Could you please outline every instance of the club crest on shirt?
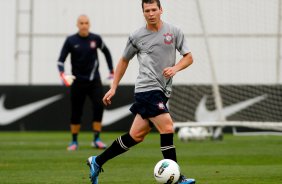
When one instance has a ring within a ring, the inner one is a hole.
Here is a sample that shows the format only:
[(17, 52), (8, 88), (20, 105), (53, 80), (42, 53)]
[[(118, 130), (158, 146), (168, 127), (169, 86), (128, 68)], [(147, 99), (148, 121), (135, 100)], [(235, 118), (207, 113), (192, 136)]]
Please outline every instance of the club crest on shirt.
[(96, 42), (94, 41), (90, 41), (90, 48), (94, 49), (95, 47), (96, 49)]
[(166, 37), (164, 39), (164, 43), (167, 44), (172, 44), (173, 42), (173, 34), (167, 33), (162, 36)]
[(164, 106), (163, 102), (159, 102), (158, 104), (158, 108), (162, 110), (165, 109), (165, 104)]

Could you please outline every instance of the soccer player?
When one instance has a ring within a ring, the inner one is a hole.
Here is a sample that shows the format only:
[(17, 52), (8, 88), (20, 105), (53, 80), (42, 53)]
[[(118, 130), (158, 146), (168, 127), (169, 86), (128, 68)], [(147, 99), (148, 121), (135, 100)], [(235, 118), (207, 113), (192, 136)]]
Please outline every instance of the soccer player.
[[(130, 35), (124, 52), (116, 68), (114, 79), (111, 89), (105, 94), (103, 101), (105, 105), (111, 104), (111, 99), (115, 94), (117, 87), (127, 68), (130, 60), (137, 54), (137, 58), (139, 62), (139, 74), (136, 81), (135, 88), (135, 102), (130, 109), (135, 116), (129, 132), (119, 137), (113, 142), (111, 146), (98, 156), (90, 156), (87, 161), (90, 168), (90, 177), (92, 184), (98, 184), (98, 176), (101, 171), (104, 164), (111, 159), (127, 151), (135, 145), (143, 141), (145, 137), (154, 125), (160, 134), (160, 147), (162, 154), (165, 159), (171, 159), (177, 162), (176, 151), (173, 141), (174, 130), (173, 127), (173, 122), (166, 105), (171, 93), (172, 83), (172, 77), (178, 72), (191, 65), (193, 61), (191, 52), (188, 47), (182, 31), (178, 28), (161, 20), (161, 15), (163, 11), (159, 0), (142, 0), (142, 4), (143, 14), (146, 21), (145, 25)], [(195, 184), (195, 179), (188, 179), (183, 175), (181, 175), (178, 182), (180, 184)], [(183, 56), (176, 65), (176, 50)]]
[[(104, 106), (102, 101), (103, 95), (103, 89), (99, 71), (99, 62), (97, 50), (100, 49), (103, 53), (106, 59), (110, 74), (109, 77), (113, 77), (113, 67), (112, 58), (109, 49), (107, 48), (100, 35), (89, 32), (90, 24), (88, 16), (84, 15), (80, 15), (77, 20), (78, 33), (70, 36), (66, 39), (60, 54), (58, 61), (58, 67), (61, 78), (65, 85), (70, 87), (71, 95), (71, 111), (70, 128), (72, 135), (72, 141), (66, 149), (72, 151), (78, 149), (78, 134), (80, 130), (83, 106), (87, 96), (89, 97), (92, 103), (93, 118), (92, 127), (94, 134), (92, 145), (94, 148), (105, 149), (106, 145), (101, 141), (100, 136), (102, 125), (101, 125)], [(72, 85), (69, 83), (64, 72), (64, 63), (69, 53), (71, 54), (71, 69), (75, 79)]]

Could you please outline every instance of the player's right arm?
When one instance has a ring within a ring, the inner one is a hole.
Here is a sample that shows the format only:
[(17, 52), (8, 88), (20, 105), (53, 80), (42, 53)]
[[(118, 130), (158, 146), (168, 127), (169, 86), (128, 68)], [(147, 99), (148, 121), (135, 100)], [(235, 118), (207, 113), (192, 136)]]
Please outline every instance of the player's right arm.
[(103, 103), (106, 105), (110, 105), (111, 103), (111, 98), (114, 96), (119, 83), (123, 76), (128, 66), (129, 62), (135, 55), (138, 51), (138, 49), (135, 43), (137, 43), (136, 42), (133, 35), (131, 35), (128, 40), (122, 56), (117, 65), (114, 76), (113, 82), (111, 86), (111, 88), (105, 95), (103, 99)]
[(61, 50), (59, 58), (57, 64), (60, 76), (61, 79), (65, 86), (69, 86), (71, 85), (69, 81), (67, 79), (65, 73), (64, 63), (70, 51), (69, 47), (70, 49), (68, 38), (67, 38)]
[(110, 89), (105, 95), (103, 99), (103, 103), (106, 105), (110, 105), (111, 103), (111, 99), (115, 94), (115, 93), (120, 81), (122, 78), (128, 66), (129, 62), (128, 60), (123, 57), (119, 60), (119, 61), (116, 68), (114, 77), (112, 85)]

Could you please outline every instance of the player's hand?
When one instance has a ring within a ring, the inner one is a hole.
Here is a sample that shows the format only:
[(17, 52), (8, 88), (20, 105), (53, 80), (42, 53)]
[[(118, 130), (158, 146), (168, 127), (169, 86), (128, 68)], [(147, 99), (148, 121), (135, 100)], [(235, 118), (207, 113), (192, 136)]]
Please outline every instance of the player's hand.
[(72, 85), (73, 81), (75, 80), (75, 76), (71, 75), (66, 75), (66, 74), (62, 72), (61, 74), (60, 72), (60, 76), (64, 84), (64, 85), (68, 87)]
[(111, 88), (104, 96), (103, 98), (103, 102), (106, 106), (111, 104), (111, 99), (115, 94), (115, 90)]
[(169, 78), (173, 77), (176, 73), (175, 69), (172, 67), (168, 67), (164, 69), (163, 72), (163, 76), (168, 79)]

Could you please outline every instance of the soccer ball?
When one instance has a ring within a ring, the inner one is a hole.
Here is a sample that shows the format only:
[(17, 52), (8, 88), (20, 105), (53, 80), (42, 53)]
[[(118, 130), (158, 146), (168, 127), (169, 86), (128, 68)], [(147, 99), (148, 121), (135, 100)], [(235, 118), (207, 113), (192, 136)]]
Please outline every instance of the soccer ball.
[(180, 175), (180, 170), (179, 166), (175, 161), (168, 159), (164, 159), (162, 160), (161, 160), (155, 165), (154, 170), (154, 176), (157, 182), (163, 184), (172, 184), (176, 183), (179, 179)]
[(178, 137), (181, 141), (198, 140), (202, 140), (206, 139), (209, 135), (209, 133), (207, 129), (208, 128), (202, 127), (182, 127), (184, 128), (180, 128), (178, 132)]

